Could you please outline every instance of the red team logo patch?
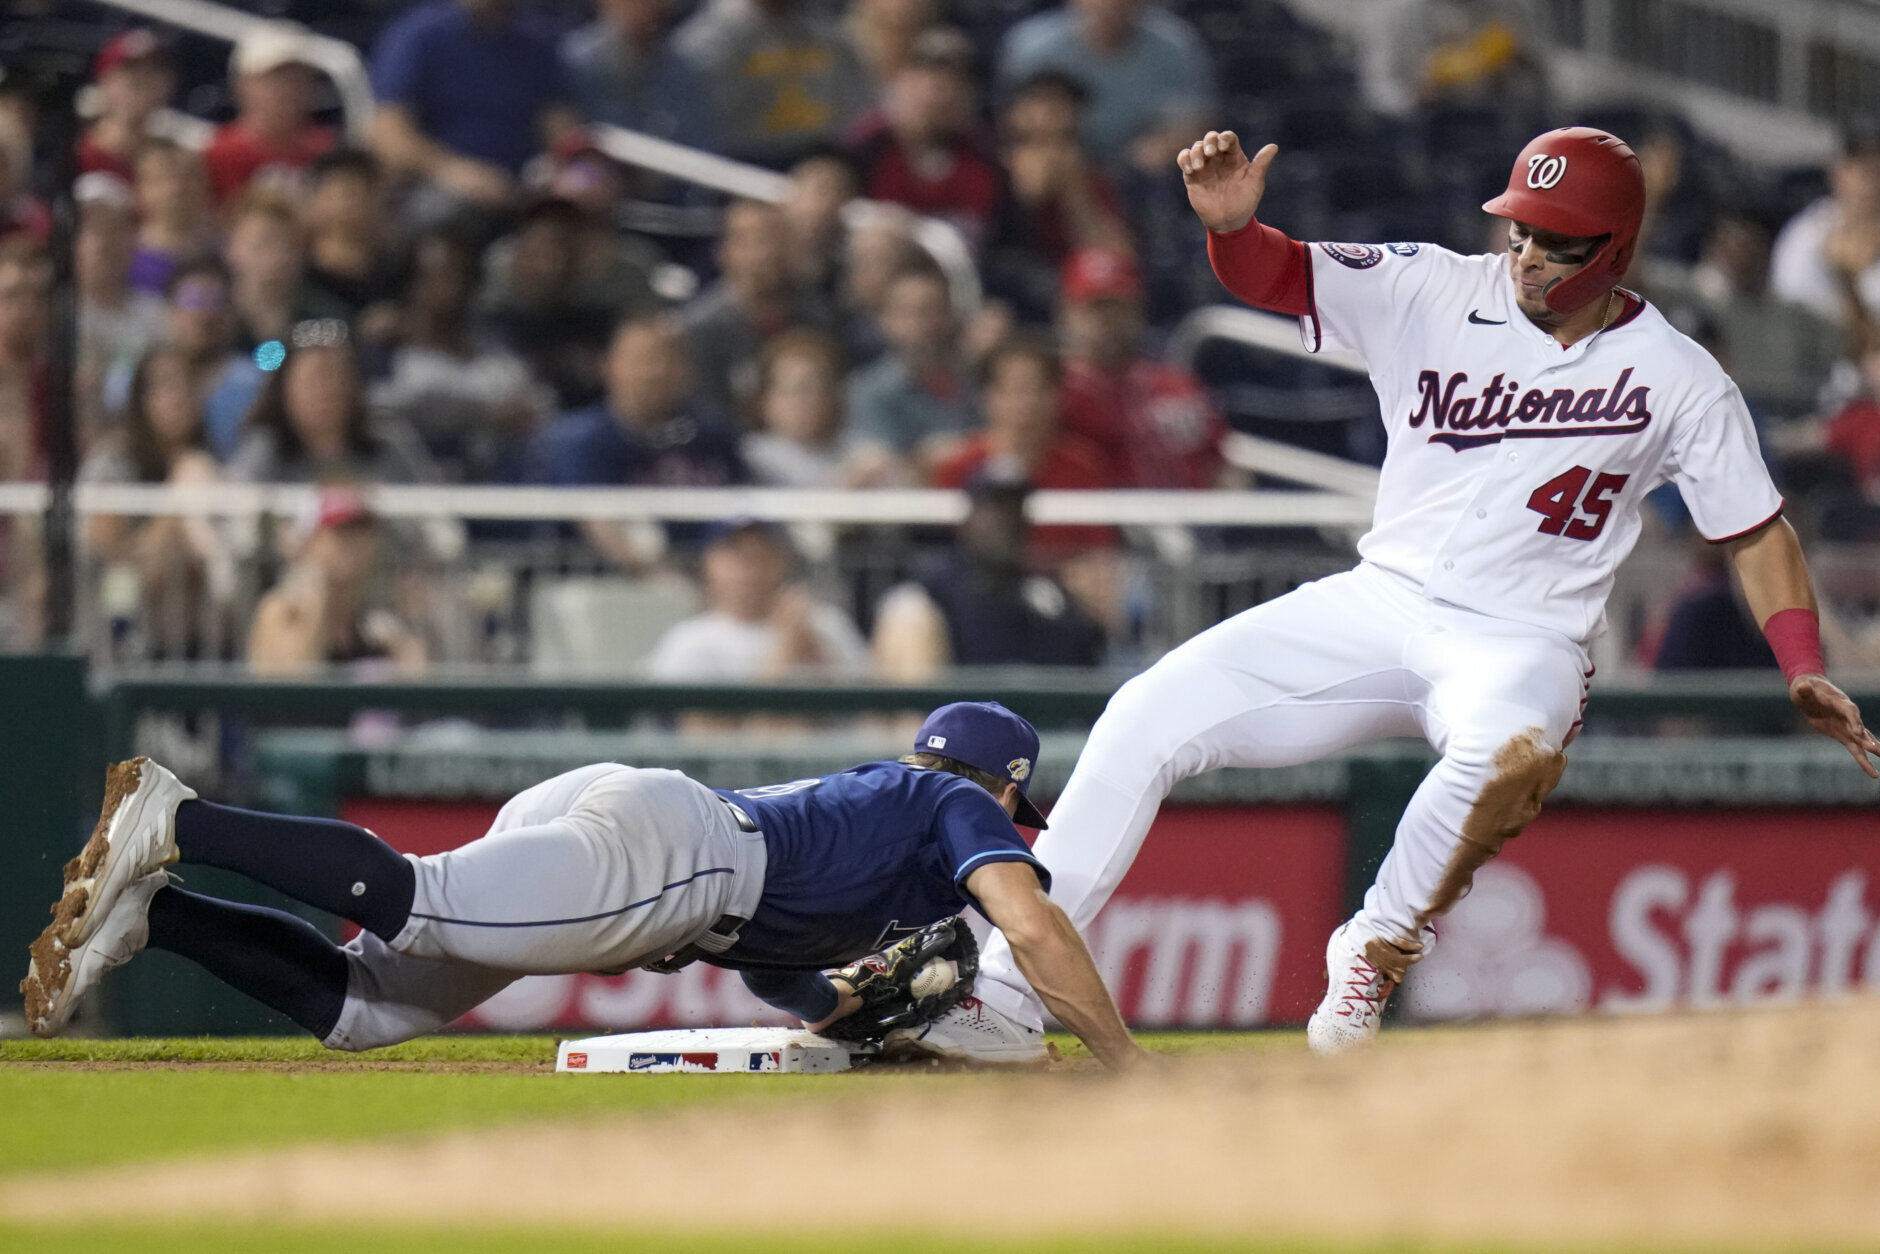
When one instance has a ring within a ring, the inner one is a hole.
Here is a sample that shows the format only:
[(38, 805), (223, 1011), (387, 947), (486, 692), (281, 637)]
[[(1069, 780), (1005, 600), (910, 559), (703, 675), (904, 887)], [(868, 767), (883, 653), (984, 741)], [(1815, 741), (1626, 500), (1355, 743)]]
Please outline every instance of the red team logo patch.
[(1382, 249), (1370, 244), (1338, 243), (1321, 243), (1320, 247), (1326, 254), (1346, 267), (1358, 270), (1368, 269), (1380, 262), (1384, 255)]

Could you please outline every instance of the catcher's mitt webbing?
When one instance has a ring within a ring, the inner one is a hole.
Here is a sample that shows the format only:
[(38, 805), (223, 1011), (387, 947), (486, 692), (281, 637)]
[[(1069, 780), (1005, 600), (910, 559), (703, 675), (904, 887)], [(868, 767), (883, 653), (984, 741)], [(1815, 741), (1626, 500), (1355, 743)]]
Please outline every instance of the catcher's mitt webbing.
[[(930, 1023), (969, 996), (978, 967), (978, 943), (962, 917), (934, 923), (879, 954), (872, 955), (836, 973), (862, 1000), (861, 1008), (826, 1028), (821, 1035), (841, 1041), (878, 1042), (893, 1030)], [(914, 997), (911, 986), (917, 974), (935, 957), (953, 962), (958, 978), (949, 988), (925, 997)]]

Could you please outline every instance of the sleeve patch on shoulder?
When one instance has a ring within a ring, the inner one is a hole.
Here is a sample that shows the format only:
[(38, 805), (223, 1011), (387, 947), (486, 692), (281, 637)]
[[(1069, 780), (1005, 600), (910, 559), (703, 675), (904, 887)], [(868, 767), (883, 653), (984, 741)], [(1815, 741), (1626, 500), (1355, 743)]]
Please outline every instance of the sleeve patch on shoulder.
[(1384, 245), (1386, 250), (1395, 255), (1406, 258), (1414, 256), (1419, 252), (1420, 245), (1413, 242), (1397, 242)]
[(1383, 251), (1377, 245), (1345, 243), (1322, 243), (1318, 245), (1326, 254), (1346, 267), (1356, 270), (1368, 269), (1378, 264), (1383, 258)]

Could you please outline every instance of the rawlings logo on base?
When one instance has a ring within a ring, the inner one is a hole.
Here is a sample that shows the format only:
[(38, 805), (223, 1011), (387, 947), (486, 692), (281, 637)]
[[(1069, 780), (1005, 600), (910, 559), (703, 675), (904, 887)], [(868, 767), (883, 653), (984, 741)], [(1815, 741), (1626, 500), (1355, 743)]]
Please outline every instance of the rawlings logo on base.
[(567, 1055), (566, 1062), (567, 1068), (572, 1070), (579, 1069), (586, 1069), (588, 1065), (588, 1055), (583, 1052), (572, 1052)]

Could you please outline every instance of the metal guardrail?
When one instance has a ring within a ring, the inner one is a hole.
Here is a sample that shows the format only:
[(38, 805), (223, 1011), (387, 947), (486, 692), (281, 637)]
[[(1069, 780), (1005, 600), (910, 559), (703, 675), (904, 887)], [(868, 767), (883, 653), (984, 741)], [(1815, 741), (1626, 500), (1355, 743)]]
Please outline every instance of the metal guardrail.
[[(943, 489), (833, 491), (753, 488), (598, 488), (380, 485), (360, 489), (376, 513), (390, 519), (588, 520), (626, 522), (709, 521), (748, 516), (780, 522), (873, 525), (953, 525), (965, 518), (969, 499), (963, 491)], [(1031, 520), (1040, 525), (1307, 527), (1362, 528), (1370, 523), (1371, 503), (1361, 495), (1364, 477), (1353, 474), (1350, 491), (1050, 490), (1033, 493), (1026, 503)], [(73, 491), (78, 515), (210, 517), (295, 516), (310, 505), (318, 489), (313, 486), (229, 483), (197, 486), (80, 484)], [(50, 490), (42, 483), (0, 483), (0, 515), (35, 513), (44, 509)], [(1301, 453), (1292, 469), (1318, 464)]]
[[(345, 41), (317, 34), (291, 23), (310, 63), (331, 78), (340, 100), (348, 142), (363, 144), (376, 105), (365, 66), (356, 48)], [(100, 4), (234, 44), (254, 32), (284, 24), (204, 0), (95, 0)]]

